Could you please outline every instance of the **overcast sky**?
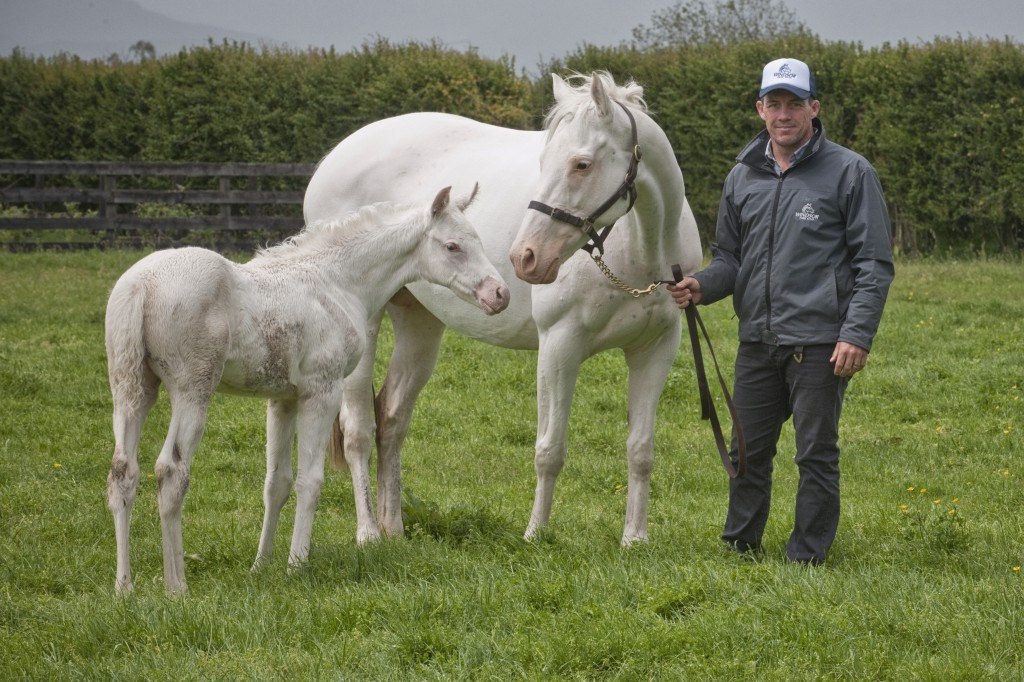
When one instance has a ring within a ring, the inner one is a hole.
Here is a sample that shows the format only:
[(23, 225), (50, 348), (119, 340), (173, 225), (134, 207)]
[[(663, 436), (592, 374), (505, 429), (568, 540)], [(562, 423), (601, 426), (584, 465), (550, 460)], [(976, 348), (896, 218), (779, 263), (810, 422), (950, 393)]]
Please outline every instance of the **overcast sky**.
[[(396, 42), (438, 40), (459, 51), (474, 47), (486, 58), (506, 53), (515, 57), (517, 66), (533, 71), (539, 62), (566, 55), (584, 43), (613, 47), (631, 38), (631, 30), (639, 24), (649, 24), (652, 13), (674, 4), (673, 0), (386, 0), (137, 0), (141, 5), (177, 20), (206, 24), (264, 36), (296, 48), (333, 46), (344, 53), (379, 35)], [(1018, 0), (786, 0), (785, 4), (813, 31), (826, 40), (862, 41), (868, 47), (905, 40), (929, 42), (937, 36), (1009, 37), (1024, 43), (1024, 3)]]

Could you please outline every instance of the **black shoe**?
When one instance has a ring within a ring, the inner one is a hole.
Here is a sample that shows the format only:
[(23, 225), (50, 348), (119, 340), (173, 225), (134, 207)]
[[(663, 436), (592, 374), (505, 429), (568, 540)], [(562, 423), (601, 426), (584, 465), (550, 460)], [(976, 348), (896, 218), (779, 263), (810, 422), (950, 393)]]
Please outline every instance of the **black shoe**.
[(759, 544), (751, 544), (741, 540), (735, 540), (723, 539), (723, 543), (726, 549), (730, 552), (738, 554), (743, 557), (749, 559), (756, 559), (762, 557), (764, 553), (763, 547)]

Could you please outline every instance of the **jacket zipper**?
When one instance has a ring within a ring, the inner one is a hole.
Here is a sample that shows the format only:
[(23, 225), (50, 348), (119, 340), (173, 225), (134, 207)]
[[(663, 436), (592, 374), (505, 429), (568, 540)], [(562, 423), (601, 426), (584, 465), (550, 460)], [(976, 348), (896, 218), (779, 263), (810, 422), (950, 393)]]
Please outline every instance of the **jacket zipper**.
[(785, 176), (785, 171), (778, 179), (775, 195), (773, 199), (773, 204), (770, 225), (768, 249), (766, 268), (765, 285), (766, 325), (766, 331), (770, 333), (771, 329), (772, 310), (770, 288), (771, 283), (772, 267), (774, 255), (774, 240), (777, 221), (777, 214), (780, 201), (782, 184)]

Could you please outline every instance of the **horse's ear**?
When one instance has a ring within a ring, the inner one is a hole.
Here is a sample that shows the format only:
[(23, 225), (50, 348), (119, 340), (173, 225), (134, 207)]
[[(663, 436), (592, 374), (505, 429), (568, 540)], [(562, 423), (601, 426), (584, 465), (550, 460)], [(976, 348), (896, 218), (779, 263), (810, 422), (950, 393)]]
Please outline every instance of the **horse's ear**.
[(431, 210), (431, 215), (435, 217), (447, 207), (450, 198), (451, 186), (448, 186), (439, 191), (433, 202)]
[(551, 73), (554, 98), (556, 102), (561, 102), (568, 98), (572, 93), (572, 89), (568, 82), (556, 73)]
[(469, 196), (457, 200), (456, 204), (460, 211), (465, 211), (472, 203), (476, 197), (479, 189), (479, 183), (477, 182)]
[(599, 111), (602, 116), (607, 115), (611, 108), (611, 100), (605, 89), (602, 79), (598, 73), (593, 73), (591, 80), (591, 95), (596, 104)]

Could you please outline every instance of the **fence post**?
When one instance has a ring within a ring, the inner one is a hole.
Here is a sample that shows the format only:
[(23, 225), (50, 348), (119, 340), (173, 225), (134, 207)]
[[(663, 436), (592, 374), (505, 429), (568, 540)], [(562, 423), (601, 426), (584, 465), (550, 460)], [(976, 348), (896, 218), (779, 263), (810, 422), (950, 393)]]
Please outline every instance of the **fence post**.
[[(227, 225), (229, 230), (233, 228), (232, 212), (230, 202), (222, 204), (220, 213)], [(218, 179), (219, 181), (219, 189), (221, 193), (226, 194), (230, 191), (230, 177), (221, 175)]]
[(105, 231), (105, 239), (107, 244), (114, 244), (116, 240), (115, 235), (115, 221), (117, 213), (117, 205), (114, 200), (114, 196), (117, 186), (116, 176), (111, 175), (100, 170), (99, 175), (101, 195), (98, 205), (98, 214), (102, 218)]

